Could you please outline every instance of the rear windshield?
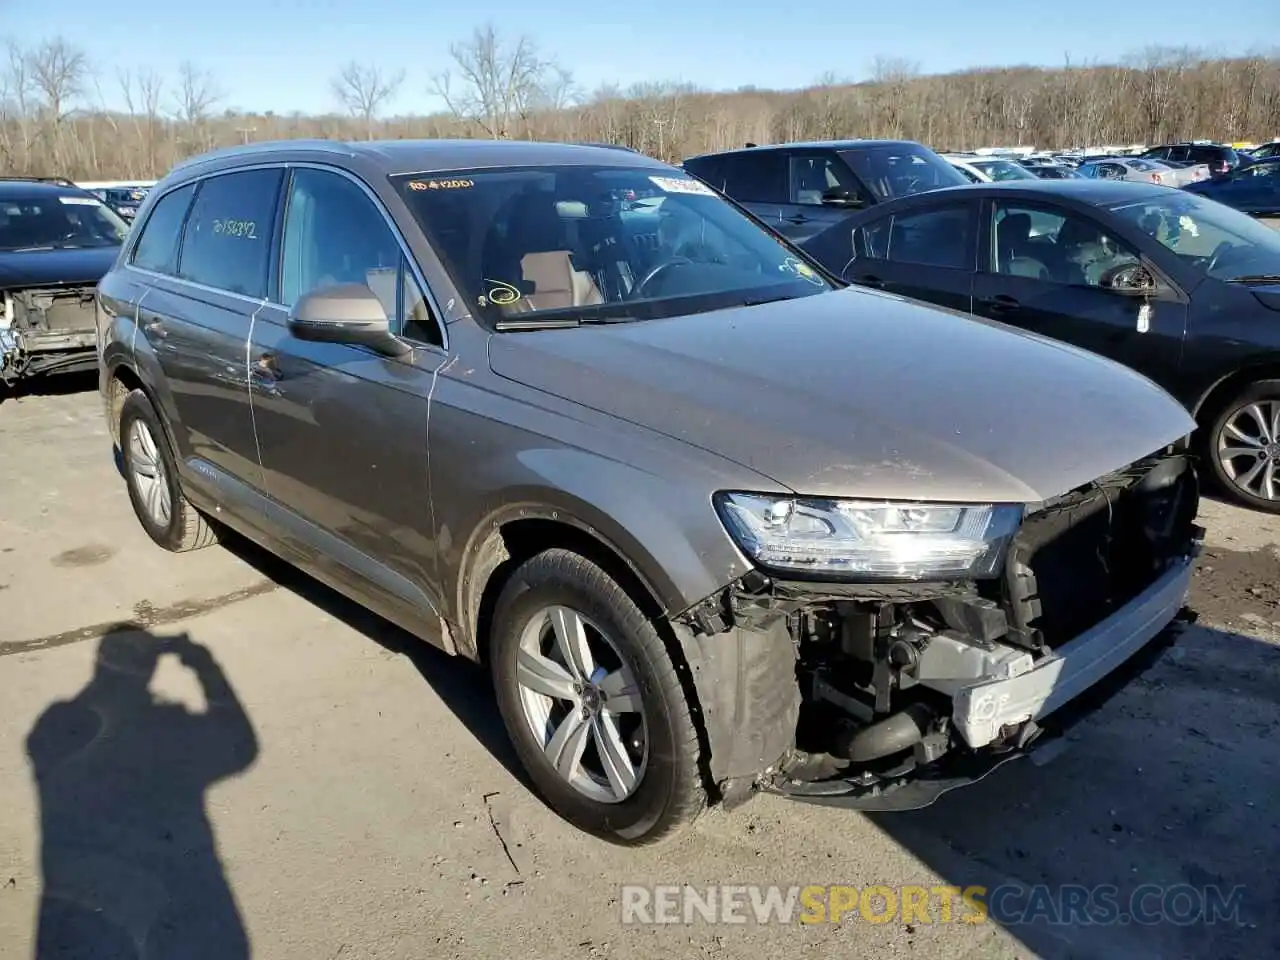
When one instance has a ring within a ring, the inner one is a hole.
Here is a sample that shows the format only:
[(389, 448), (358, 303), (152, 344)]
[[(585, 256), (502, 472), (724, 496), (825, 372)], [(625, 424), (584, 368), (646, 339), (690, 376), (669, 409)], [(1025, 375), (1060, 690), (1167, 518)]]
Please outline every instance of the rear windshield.
[(493, 323), (519, 314), (549, 318), (559, 314), (578, 319), (649, 319), (811, 295), (832, 289), (814, 264), (699, 181), (678, 170), (664, 167), (562, 165), (457, 171), (392, 178), (457, 287), (475, 313)]
[(942, 157), (926, 147), (910, 144), (883, 144), (841, 151), (841, 155), (861, 180), (880, 201), (946, 187), (967, 185), (969, 181)]
[(0, 192), (0, 249), (11, 251), (121, 245), (128, 232), (128, 225), (99, 200), (87, 194), (46, 194), (38, 196), (6, 196)]

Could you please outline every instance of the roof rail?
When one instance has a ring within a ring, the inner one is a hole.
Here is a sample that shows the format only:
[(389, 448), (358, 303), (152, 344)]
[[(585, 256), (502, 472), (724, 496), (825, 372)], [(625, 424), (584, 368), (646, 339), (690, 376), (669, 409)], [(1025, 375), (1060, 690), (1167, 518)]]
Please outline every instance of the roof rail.
[(11, 181), (52, 183), (64, 186), (76, 187), (75, 183), (69, 179), (62, 177), (26, 176), (17, 176), (5, 175), (0, 177), (0, 180)]

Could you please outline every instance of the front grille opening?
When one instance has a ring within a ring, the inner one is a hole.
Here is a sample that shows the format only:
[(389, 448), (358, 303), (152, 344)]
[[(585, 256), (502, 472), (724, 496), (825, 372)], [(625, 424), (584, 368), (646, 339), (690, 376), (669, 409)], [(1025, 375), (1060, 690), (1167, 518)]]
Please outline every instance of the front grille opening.
[(1036, 650), (1066, 643), (1130, 601), (1155, 581), (1173, 558), (1185, 554), (1192, 538), (1199, 494), (1194, 472), (1185, 456), (1172, 456), (1144, 461), (1061, 498), (1028, 518), (1010, 546), (1002, 591), (1011, 622), (1011, 641)]

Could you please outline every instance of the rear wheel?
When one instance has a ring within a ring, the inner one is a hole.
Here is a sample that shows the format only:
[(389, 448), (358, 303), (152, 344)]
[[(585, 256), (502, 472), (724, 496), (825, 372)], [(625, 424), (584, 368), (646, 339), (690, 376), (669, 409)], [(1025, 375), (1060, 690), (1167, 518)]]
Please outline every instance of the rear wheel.
[(1212, 424), (1206, 438), (1206, 453), (1215, 478), (1226, 493), (1239, 503), (1269, 512), (1280, 513), (1280, 380), (1267, 380), (1252, 384), (1227, 404)]
[(215, 529), (187, 500), (181, 490), (174, 457), (156, 411), (143, 391), (132, 390), (121, 406), (120, 429), (120, 448), (126, 482), (133, 509), (141, 525), (154, 542), (170, 551), (184, 552), (210, 545), (217, 540)]
[(538, 554), (517, 569), (503, 589), (495, 609), (491, 642), (491, 666), (500, 710), (515, 749), (538, 791), (556, 812), (581, 829), (615, 842), (634, 844), (652, 842), (694, 820), (706, 799), (698, 769), (699, 744), (688, 704), (661, 637), (625, 589), (596, 564), (576, 553), (558, 549)]

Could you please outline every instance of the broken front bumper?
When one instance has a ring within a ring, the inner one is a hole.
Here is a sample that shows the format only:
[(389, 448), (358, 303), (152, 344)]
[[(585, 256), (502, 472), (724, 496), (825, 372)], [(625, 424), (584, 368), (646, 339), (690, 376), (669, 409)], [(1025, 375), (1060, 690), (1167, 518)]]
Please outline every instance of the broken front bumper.
[(980, 748), (1002, 738), (1002, 729), (1042, 718), (1075, 698), (1137, 652), (1172, 621), (1185, 602), (1192, 574), (1193, 556), (1178, 561), (1132, 601), (1034, 665), (1029, 671), (1014, 677), (977, 683), (959, 691), (953, 700), (952, 722), (969, 747)]
[(1175, 619), (1195, 620), (1184, 607), (1198, 546), (1192, 553), (1173, 562), (1161, 576), (1125, 606), (1044, 658), (1027, 672), (1011, 678), (977, 683), (960, 691), (953, 700), (953, 722), (959, 734), (973, 749), (957, 749), (931, 765), (903, 768), (901, 775), (857, 776), (816, 781), (802, 781), (779, 777), (763, 788), (802, 801), (870, 812), (904, 811), (928, 806), (946, 792), (978, 782), (1003, 764), (1026, 756), (1045, 764), (1065, 748), (1064, 734), (1151, 668), (1176, 638)]

